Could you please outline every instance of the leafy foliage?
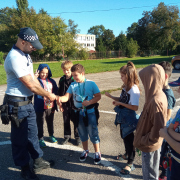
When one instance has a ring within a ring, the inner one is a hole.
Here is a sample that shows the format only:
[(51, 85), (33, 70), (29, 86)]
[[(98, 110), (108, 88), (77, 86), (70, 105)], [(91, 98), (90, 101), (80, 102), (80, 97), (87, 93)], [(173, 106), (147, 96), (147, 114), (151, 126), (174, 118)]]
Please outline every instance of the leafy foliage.
[(143, 16), (139, 21), (138, 19), (138, 23), (134, 23), (129, 27), (127, 31), (127, 35), (128, 39), (132, 38), (137, 41), (139, 46), (141, 50), (166, 49), (174, 50), (176, 48), (180, 41), (180, 25), (179, 10), (177, 6), (166, 6), (162, 1), (158, 6), (151, 11), (145, 11), (143, 12)]
[(4, 62), (4, 57), (3, 59), (4, 53), (2, 52), (0, 52), (0, 64), (2, 64), (3, 66)]
[(2, 48), (4, 52), (8, 52), (17, 39), (17, 35), (19, 32), (20, 28), (25, 27), (30, 27), (35, 30), (39, 37), (39, 39), (42, 44), (44, 48), (41, 50), (36, 51), (32, 53), (32, 57), (33, 55), (35, 59), (41, 59), (50, 57), (50, 60), (53, 60), (61, 56), (62, 56), (62, 49), (64, 49), (64, 52), (68, 54), (69, 56), (71, 50), (76, 51), (77, 51), (78, 44), (75, 41), (73, 37), (74, 37), (75, 30), (77, 26), (78, 25), (74, 26), (72, 21), (71, 20), (74, 32), (72, 33), (68, 31), (68, 27), (60, 17), (56, 17), (54, 18), (48, 15), (43, 9), (37, 14), (35, 10), (33, 8), (26, 10), (26, 7), (25, 10), (18, 12), (20, 13), (15, 13), (10, 16), (8, 13), (11, 12), (9, 9), (4, 9), (4, 14), (2, 15), (8, 19), (10, 23), (4, 24), (0, 24), (0, 49), (2, 46)]
[(127, 38), (125, 34), (124, 35), (122, 31), (116, 38), (114, 42), (114, 48), (116, 51), (121, 50), (123, 52), (123, 56), (125, 56), (127, 48)]
[(79, 52), (78, 57), (82, 60), (87, 60), (89, 57), (89, 53), (85, 50), (87, 49), (82, 48)]
[(17, 8), (18, 6), (17, 11), (18, 11), (20, 16), (21, 12), (26, 11), (28, 11), (28, 1), (26, 0), (16, 0)]
[(130, 58), (134, 57), (137, 53), (139, 47), (136, 40), (135, 42), (132, 38), (128, 41), (127, 46), (127, 54), (129, 58)]

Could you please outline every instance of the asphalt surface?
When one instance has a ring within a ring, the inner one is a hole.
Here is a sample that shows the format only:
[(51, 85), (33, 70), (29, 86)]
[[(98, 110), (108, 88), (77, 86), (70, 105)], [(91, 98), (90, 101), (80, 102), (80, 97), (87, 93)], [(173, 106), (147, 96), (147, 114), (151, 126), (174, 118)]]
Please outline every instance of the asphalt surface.
[[(94, 165), (93, 160), (94, 153), (93, 146), (89, 140), (89, 145), (90, 155), (84, 163), (79, 162), (79, 157), (82, 151), (82, 144), (78, 147), (74, 145), (75, 141), (73, 135), (73, 129), (72, 132), (72, 140), (67, 145), (53, 144), (48, 141), (48, 135), (46, 126), (45, 122), (44, 129), (44, 133), (45, 139), (47, 143), (47, 147), (43, 149), (44, 153), (44, 159), (48, 160), (55, 159), (55, 165), (51, 168), (38, 173), (38, 177), (43, 180), (51, 180), (60, 179), (67, 180), (71, 179), (84, 180), (91, 180), (95, 179), (104, 180), (108, 180), (112, 179), (117, 180), (129, 180), (134, 179), (141, 180), (143, 179), (142, 175), (141, 158), (137, 153), (135, 159), (134, 164), (136, 169), (132, 171), (130, 175), (126, 176), (120, 176), (119, 170), (126, 165), (126, 161), (120, 161), (115, 158), (120, 153), (124, 154), (124, 147), (123, 142), (120, 136), (119, 126), (116, 127), (114, 124), (115, 114), (113, 110), (112, 100), (108, 98), (103, 94), (101, 100), (99, 101), (100, 105), (99, 107), (100, 113), (99, 125), (100, 147), (102, 155), (102, 161), (100, 165)], [(0, 123), (0, 180), (10, 180), (8, 179), (16, 180), (22, 179), (20, 176), (20, 169), (14, 165), (12, 158), (11, 152), (10, 137), (10, 125), (4, 125)], [(122, 84), (118, 70), (111, 72), (107, 72), (92, 74), (87, 74), (85, 78), (95, 81), (101, 91), (115, 89), (119, 88)], [(55, 112), (54, 129), (54, 135), (58, 140), (59, 144), (63, 139), (63, 121), (61, 112)], [(172, 116), (174, 116), (180, 106), (180, 95), (176, 92), (177, 88), (172, 88), (174, 92), (175, 96), (177, 100), (176, 106), (173, 111)], [(137, 112), (138, 114), (142, 111), (144, 102), (144, 93), (143, 89), (142, 84), (140, 84), (141, 92), (139, 108)], [(172, 70), (173, 72), (169, 82), (179, 79), (179, 71)], [(2, 85), (0, 88), (0, 104), (2, 104), (4, 93), (6, 89), (6, 85)], [(115, 91), (111, 94), (118, 97), (121, 92), (119, 91)], [(58, 82), (59, 78), (55, 78), (56, 82)]]

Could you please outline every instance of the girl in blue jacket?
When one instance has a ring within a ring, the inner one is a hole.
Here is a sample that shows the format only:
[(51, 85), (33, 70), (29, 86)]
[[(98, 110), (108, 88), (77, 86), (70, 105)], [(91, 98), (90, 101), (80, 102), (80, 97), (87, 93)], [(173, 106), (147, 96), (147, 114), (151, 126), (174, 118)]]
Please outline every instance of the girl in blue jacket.
[[(43, 129), (44, 119), (45, 119), (47, 123), (47, 127), (49, 135), (49, 138), (52, 143), (57, 143), (57, 139), (53, 136), (54, 132), (53, 119), (54, 121), (54, 113), (56, 109), (57, 111), (57, 106), (56, 101), (52, 102), (50, 102), (50, 100), (42, 96), (34, 94), (34, 106), (36, 114), (37, 123), (38, 131), (38, 135), (40, 147), (46, 147), (46, 145), (43, 138)], [(56, 82), (51, 78), (52, 74), (50, 68), (47, 64), (40, 64), (38, 68), (38, 74), (35, 74), (41, 85), (46, 91), (51, 92), (57, 95), (57, 92), (58, 88)]]

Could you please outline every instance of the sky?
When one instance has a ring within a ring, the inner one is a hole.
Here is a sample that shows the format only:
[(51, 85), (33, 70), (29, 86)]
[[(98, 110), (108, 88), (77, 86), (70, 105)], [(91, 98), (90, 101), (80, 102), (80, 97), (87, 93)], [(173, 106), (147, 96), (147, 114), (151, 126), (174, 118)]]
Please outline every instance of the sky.
[[(157, 0), (138, 0), (134, 1), (130, 0), (89, 0), (91, 1), (83, 0), (28, 0), (29, 8), (32, 7), (36, 10), (37, 14), (42, 7), (50, 16), (55, 17), (60, 16), (64, 21), (67, 25), (69, 18), (73, 20), (75, 24), (78, 24), (78, 29), (80, 30), (80, 34), (87, 34), (88, 30), (93, 26), (100, 25), (104, 25), (105, 29), (109, 29), (113, 31), (114, 35), (117, 37), (121, 32), (126, 33), (128, 27), (130, 27), (132, 23), (136, 22), (143, 17), (143, 11), (152, 11), (156, 7), (157, 7), (160, 2), (164, 2), (166, 6), (167, 5), (172, 6), (170, 5), (177, 6), (180, 10), (180, 0), (163, 0), (165, 1)], [(16, 4), (16, 0), (0, 0), (0, 9), (3, 8), (8, 7), (12, 8), (13, 7), (17, 8)]]

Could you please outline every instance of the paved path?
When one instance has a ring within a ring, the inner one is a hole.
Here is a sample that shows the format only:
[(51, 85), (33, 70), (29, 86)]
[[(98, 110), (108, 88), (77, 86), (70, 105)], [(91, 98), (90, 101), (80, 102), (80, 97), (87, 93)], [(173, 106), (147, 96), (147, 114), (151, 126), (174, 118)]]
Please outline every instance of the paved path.
[[(92, 179), (107, 180), (115, 179), (120, 180), (124, 179), (125, 180), (137, 179), (142, 180), (141, 158), (136, 154), (135, 162), (134, 163), (136, 168), (129, 176), (123, 177), (119, 175), (119, 170), (125, 166), (126, 161), (119, 162), (115, 158), (118, 153), (124, 153), (124, 147), (123, 142), (119, 134), (119, 128), (114, 125), (115, 114), (113, 110), (112, 100), (102, 95), (99, 108), (100, 112), (99, 129), (99, 133), (101, 141), (101, 145), (102, 161), (101, 165), (93, 165), (93, 147), (91, 143), (89, 143), (90, 156), (88, 157), (86, 162), (82, 163), (78, 161), (80, 153), (82, 150), (82, 146), (78, 147), (73, 145), (75, 142), (73, 138), (72, 141), (66, 145), (53, 144), (48, 142), (48, 135), (46, 125), (46, 123), (44, 127), (45, 134), (45, 139), (47, 142), (48, 147), (43, 149), (44, 153), (44, 158), (48, 160), (53, 158), (56, 162), (55, 166), (51, 169), (45, 170), (38, 174), (39, 178), (43, 180), (67, 179), (90, 180)], [(12, 160), (11, 152), (10, 139), (10, 125), (2, 125), (0, 121), (0, 160), (0, 179), (5, 180), (9, 179), (18, 180), (20, 179), (19, 172), (19, 168), (15, 166)], [(113, 72), (107, 72), (92, 74), (87, 74), (86, 78), (93, 80), (96, 82), (101, 91), (119, 88), (122, 84), (118, 70)], [(63, 136), (63, 125), (62, 114), (59, 112), (55, 113), (54, 129), (55, 133), (54, 134), (57, 138), (60, 143)], [(176, 91), (177, 88), (173, 88), (175, 96), (177, 100), (176, 107), (174, 108), (173, 117), (180, 106), (179, 95)], [(139, 114), (142, 110), (144, 102), (144, 94), (142, 85), (140, 85), (142, 92), (140, 99), (140, 103), (138, 112)], [(0, 88), (0, 103), (2, 103), (2, 99), (7, 85), (2, 85)], [(178, 79), (179, 75), (179, 71), (173, 71), (172, 78), (171, 76), (170, 81)], [(119, 97), (120, 91), (116, 91), (111, 93)], [(58, 82), (59, 78), (55, 78), (56, 82)]]

